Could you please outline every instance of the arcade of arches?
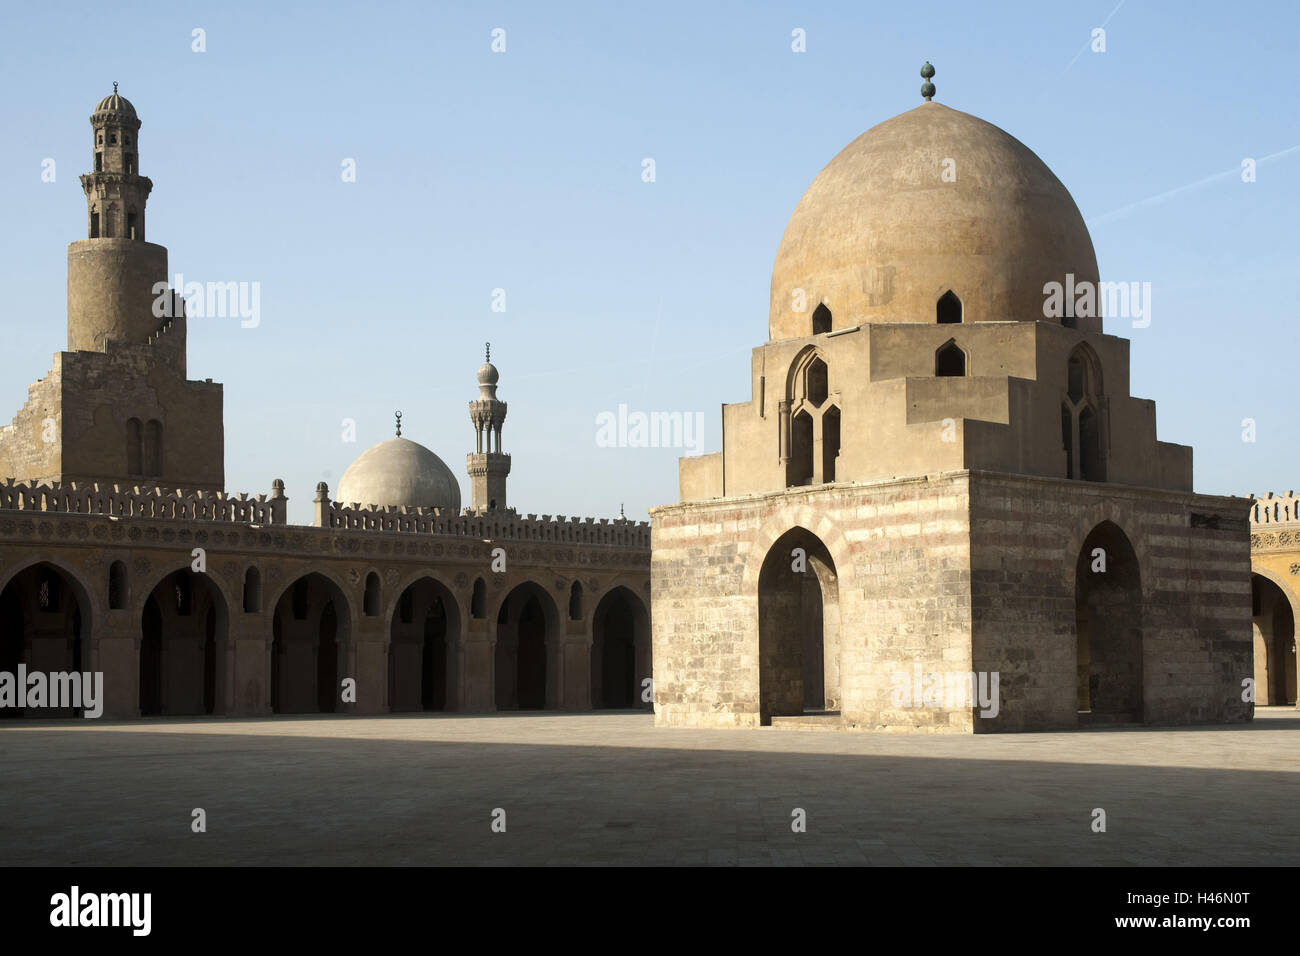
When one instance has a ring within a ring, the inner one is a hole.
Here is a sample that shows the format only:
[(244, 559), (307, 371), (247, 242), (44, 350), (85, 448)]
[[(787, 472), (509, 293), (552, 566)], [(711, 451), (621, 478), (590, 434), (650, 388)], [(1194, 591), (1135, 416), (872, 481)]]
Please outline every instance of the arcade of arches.
[[(0, 577), (0, 671), (105, 671), (107, 716), (342, 713), (649, 708), (640, 691), (651, 676), (649, 616), (643, 599), (629, 586), (564, 585), (564, 616), (556, 597), (536, 581), (524, 580), (498, 592), (479, 579), (453, 588), (431, 574), (416, 574), (400, 589), (381, 583), (378, 575), (363, 575), (352, 589), (330, 573), (273, 574), (279, 584), (263, 592), (267, 565), (235, 568), (222, 586), (213, 576), (188, 568), (143, 574), (127, 555), (103, 568), (97, 594), (84, 572), (46, 562), (33, 563)], [(0, 717), (74, 717), (72, 710), (4, 708)], [(344, 678), (357, 676), (356, 706), (341, 694)], [(92, 640), (91, 615), (100, 619), (99, 640)], [(263, 627), (263, 638), (248, 638)]]

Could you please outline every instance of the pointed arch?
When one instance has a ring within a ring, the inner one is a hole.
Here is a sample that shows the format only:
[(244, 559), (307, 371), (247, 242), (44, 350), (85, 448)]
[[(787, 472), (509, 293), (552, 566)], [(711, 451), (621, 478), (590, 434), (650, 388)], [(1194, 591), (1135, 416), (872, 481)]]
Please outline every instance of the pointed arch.
[(963, 309), (961, 300), (950, 288), (939, 298), (936, 304), (936, 319), (938, 324), (956, 324), (963, 322)]
[(116, 560), (110, 565), (108, 580), (108, 609), (113, 610), (121, 610), (126, 608), (129, 602), (128, 579), (128, 571), (124, 561)]
[(760, 724), (770, 724), (773, 717), (837, 710), (840, 697), (839, 678), (840, 621), (839, 606), (839, 582), (834, 560), (827, 546), (808, 529), (797, 525), (781, 535), (766, 552), (758, 578)]
[(376, 572), (372, 571), (366, 575), (363, 596), (363, 615), (371, 617), (377, 616), (381, 613), (382, 605), (382, 599), (381, 584), (379, 576)]
[(569, 615), (569, 620), (576, 621), (582, 620), (583, 614), (583, 590), (580, 582), (574, 581), (570, 588), (568, 615)]
[(1106, 481), (1108, 440), (1101, 363), (1096, 353), (1087, 343), (1081, 342), (1074, 347), (1067, 358), (1064, 390), (1062, 396), (1062, 428), (1067, 477), (1091, 481)]
[(832, 314), (829, 308), (823, 303), (820, 303), (814, 311), (812, 317), (812, 334), (816, 335), (830, 332), (832, 328)]
[(1142, 721), (1144, 717), (1143, 604), (1141, 570), (1135, 547), (1117, 523), (1104, 519), (1089, 532), (1078, 552), (1075, 573), (1077, 689), (1080, 724), (1095, 724)]
[(245, 573), (243, 585), (242, 605), (245, 613), (259, 613), (262, 608), (262, 588), (260, 571), (254, 566), (250, 566)]
[(616, 585), (603, 594), (592, 615), (593, 624), (590, 662), (591, 704), (592, 708), (646, 708), (649, 702), (643, 701), (641, 691), (644, 681), (651, 676), (651, 642), (648, 610), (639, 596), (629, 587)]
[(964, 377), (967, 373), (967, 356), (965, 352), (953, 339), (949, 339), (935, 352), (935, 375), (939, 377)]

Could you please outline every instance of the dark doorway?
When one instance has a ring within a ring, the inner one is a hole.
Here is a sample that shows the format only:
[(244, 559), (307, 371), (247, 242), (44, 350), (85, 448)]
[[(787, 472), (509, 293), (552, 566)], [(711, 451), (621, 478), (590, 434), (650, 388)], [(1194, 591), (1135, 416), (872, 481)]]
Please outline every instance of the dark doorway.
[(767, 725), (773, 717), (826, 712), (839, 708), (839, 642), (838, 585), (834, 563), (827, 548), (814, 534), (799, 526), (782, 536), (771, 548), (760, 571), (758, 592), (759, 625), (760, 721)]
[(518, 705), (520, 710), (540, 710), (546, 707), (546, 633), (545, 620), (540, 605), (535, 597), (530, 597), (524, 607), (519, 620), (518, 656), (517, 661)]
[(1081, 726), (1142, 721), (1144, 716), (1144, 689), (1141, 581), (1138, 560), (1126, 534), (1113, 522), (1105, 521), (1092, 530), (1082, 546), (1076, 564), (1077, 691)]

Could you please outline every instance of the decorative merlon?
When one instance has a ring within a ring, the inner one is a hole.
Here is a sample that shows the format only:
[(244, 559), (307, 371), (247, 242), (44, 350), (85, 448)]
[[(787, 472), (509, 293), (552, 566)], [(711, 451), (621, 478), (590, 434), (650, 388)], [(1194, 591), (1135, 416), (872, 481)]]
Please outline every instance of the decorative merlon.
[(275, 479), (270, 497), (261, 493), (252, 499), (244, 491), (233, 496), (224, 492), (193, 491), (155, 487), (89, 484), (74, 482), (25, 483), (9, 478), (0, 486), (0, 510), (63, 512), (129, 518), (210, 521), (263, 525), (287, 525), (287, 500), (282, 479)]

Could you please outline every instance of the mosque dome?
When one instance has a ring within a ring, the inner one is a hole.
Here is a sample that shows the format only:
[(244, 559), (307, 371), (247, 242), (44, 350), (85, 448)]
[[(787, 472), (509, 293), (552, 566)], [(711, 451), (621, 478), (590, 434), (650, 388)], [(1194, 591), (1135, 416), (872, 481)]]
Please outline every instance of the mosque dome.
[(344, 504), (438, 508), (451, 513), (459, 513), (461, 500), (459, 484), (454, 474), (438, 456), (420, 444), (401, 437), (395, 437), (382, 442), (363, 452), (346, 470), (339, 482), (337, 500)]
[[(959, 301), (960, 321), (1043, 320), (1046, 282), (1098, 281), (1096, 257), (1085, 222), (1068, 191), (1038, 156), (1007, 132), (978, 118), (931, 101), (925, 104), (878, 124), (849, 144), (820, 172), (794, 209), (778, 249), (772, 274), (769, 330), (771, 339), (790, 338), (872, 322), (935, 323), (938, 302), (951, 290)], [(1078, 319), (1080, 329), (1101, 331), (1100, 319)], [(814, 327), (813, 315), (823, 303), (831, 312)]]
[(499, 373), (495, 366), (489, 362), (485, 362), (478, 370), (477, 375), (477, 381), (480, 386), (489, 385), (496, 385), (499, 381)]
[(100, 101), (95, 108), (94, 113), (114, 112), (123, 114), (131, 118), (138, 118), (135, 108), (128, 100), (117, 93), (115, 84), (114, 92)]

